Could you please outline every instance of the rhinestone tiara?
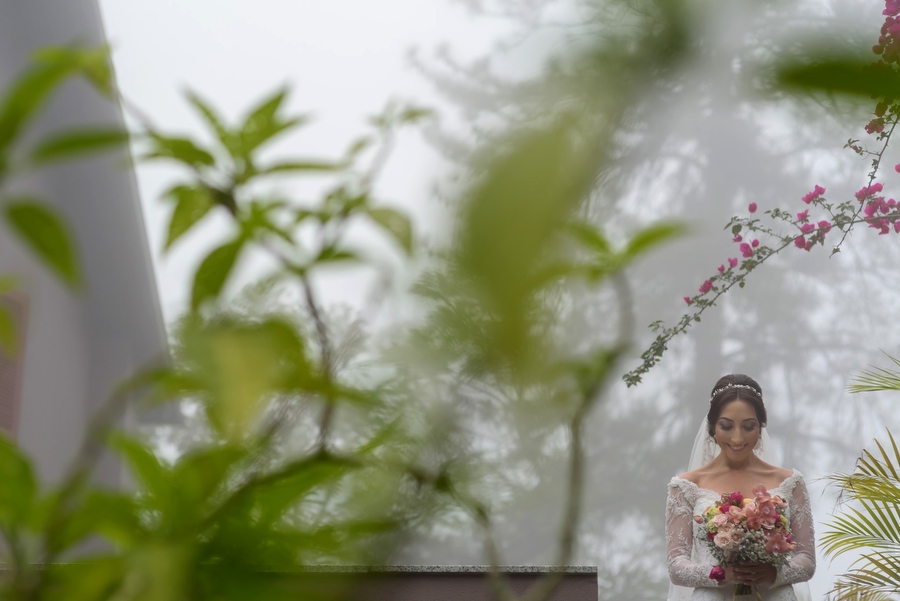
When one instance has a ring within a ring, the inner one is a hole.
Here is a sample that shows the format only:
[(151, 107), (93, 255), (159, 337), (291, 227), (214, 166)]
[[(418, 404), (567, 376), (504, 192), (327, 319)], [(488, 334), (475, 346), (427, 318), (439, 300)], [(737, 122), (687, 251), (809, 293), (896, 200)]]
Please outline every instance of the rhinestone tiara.
[(729, 389), (734, 388), (746, 389), (751, 391), (762, 399), (762, 396), (760, 392), (751, 386), (743, 384), (727, 384), (721, 387), (714, 390), (710, 396), (709, 401), (711, 403), (717, 395), (724, 391)]

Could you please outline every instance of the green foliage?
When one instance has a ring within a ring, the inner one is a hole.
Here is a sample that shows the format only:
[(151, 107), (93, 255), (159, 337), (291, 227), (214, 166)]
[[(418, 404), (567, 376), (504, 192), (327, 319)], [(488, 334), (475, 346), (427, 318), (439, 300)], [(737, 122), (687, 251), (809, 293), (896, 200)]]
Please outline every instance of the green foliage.
[[(895, 369), (889, 369), (874, 367), (870, 370), (864, 371), (854, 379), (854, 383), (848, 387), (848, 391), (852, 393), (886, 391), (900, 391), (900, 373)], [(900, 369), (900, 360), (887, 354), (885, 355)]]
[(31, 198), (8, 199), (4, 209), (4, 217), (11, 228), (33, 252), (41, 260), (66, 284), (71, 288), (79, 288), (82, 284), (82, 277), (74, 241), (64, 220), (50, 207)]
[(889, 445), (887, 449), (876, 439), (877, 452), (864, 451), (853, 473), (846, 475), (835, 475), (828, 478), (837, 485), (843, 497), (857, 505), (846, 509), (832, 521), (820, 542), (826, 555), (836, 556), (849, 552), (866, 550), (855, 562), (850, 572), (840, 576), (836, 589), (842, 599), (863, 593), (867, 595), (881, 594), (890, 595), (900, 592), (900, 475), (900, 452), (892, 435), (888, 432)]
[(51, 137), (41, 142), (31, 151), (31, 160), (35, 165), (39, 165), (68, 158), (80, 158), (89, 153), (102, 151), (121, 146), (127, 143), (129, 139), (128, 132), (118, 129), (102, 129), (98, 128), (65, 132)]
[[(835, 556), (850, 552), (866, 551), (851, 565), (851, 571), (840, 576), (835, 585), (836, 600), (891, 598), (900, 591), (900, 450), (892, 433), (887, 430), (888, 444), (875, 440), (876, 451), (864, 450), (851, 474), (835, 474), (829, 478), (838, 488), (843, 499), (853, 503), (831, 521), (820, 543), (826, 555)], [(877, 391), (900, 391), (900, 371), (878, 368), (863, 373), (849, 389), (853, 393)], [(894, 364), (900, 366), (897, 359), (888, 356)]]
[(889, 101), (900, 97), (900, 76), (889, 65), (882, 63), (873, 64), (871, 60), (862, 60), (855, 57), (845, 57), (823, 58), (819, 52), (814, 61), (792, 61), (784, 60), (776, 68), (778, 82), (783, 86), (809, 92), (832, 92), (868, 98), (884, 98)]
[[(145, 160), (164, 160), (179, 168), (180, 178), (165, 196), (172, 207), (165, 249), (187, 238), (213, 212), (228, 220), (232, 234), (201, 259), (192, 282), (190, 309), (175, 331), (172, 358), (125, 381), (91, 428), (92, 438), (60, 486), (40, 491), (27, 461), (12, 444), (0, 449), (0, 470), (11, 485), (0, 502), (0, 524), (13, 564), (9, 598), (125, 600), (346, 598), (353, 581), (319, 587), (303, 568), (322, 563), (363, 564), (387, 561), (411, 525), (430, 522), (438, 506), (464, 510), (489, 532), (492, 505), (469, 480), (476, 464), (447, 421), (429, 425), (424, 397), (445, 385), (441, 376), (416, 373), (404, 362), (377, 362), (355, 373), (310, 275), (338, 264), (365, 267), (366, 252), (351, 245), (347, 231), (358, 225), (377, 229), (410, 258), (419, 250), (412, 222), (402, 211), (382, 204), (373, 187), (400, 128), (430, 118), (430, 110), (390, 103), (339, 159), (285, 157), (263, 162), (259, 155), (273, 140), (302, 126), (307, 119), (286, 113), (287, 89), (278, 89), (232, 124), (194, 92), (187, 99), (215, 136), (208, 144), (164, 131), (144, 121), (134, 137)], [(459, 229), (443, 261), (436, 261), (416, 288), (434, 302), (410, 343), (417, 359), (436, 355), (505, 393), (568, 429), (570, 460), (558, 564), (570, 561), (578, 521), (584, 464), (581, 436), (583, 420), (612, 376), (632, 337), (626, 317), (617, 340), (573, 354), (558, 333), (563, 317), (554, 304), (571, 281), (613, 287), (623, 316), (631, 309), (623, 272), (636, 259), (681, 232), (680, 226), (664, 223), (640, 230), (618, 247), (608, 242), (602, 227), (583, 222), (579, 211), (606, 160), (613, 129), (596, 123), (614, 121), (625, 103), (615, 92), (601, 110), (557, 111), (485, 149), (476, 176), (459, 199)], [(109, 417), (136, 395), (149, 404), (192, 402), (206, 439), (166, 462), (144, 441), (117, 431)], [(80, 282), (74, 246), (61, 221), (40, 202), (6, 202), (6, 216), (33, 251), (69, 284)], [(278, 282), (302, 299), (302, 315), (233, 310), (226, 292), (245, 253), (263, 253), (274, 267), (260, 278)], [(14, 90), (14, 95), (40, 101), (64, 75), (81, 73), (107, 93), (111, 87), (104, 53), (54, 51), (44, 55), (69, 69), (37, 74)], [(24, 154), (31, 166), (85, 155), (127, 141), (119, 132), (85, 130), (54, 135)], [(135, 484), (132, 491), (100, 490), (90, 484), (89, 471), (102, 441), (127, 464)], [(261, 192), (271, 177), (327, 176), (329, 185), (318, 201), (302, 203)], [(10, 147), (36, 110), (13, 97), (8, 114)], [(97, 536), (110, 544), (78, 570), (60, 564)], [(532, 597), (546, 597), (559, 578), (547, 579)], [(682, 47), (677, 35), (665, 43)]]

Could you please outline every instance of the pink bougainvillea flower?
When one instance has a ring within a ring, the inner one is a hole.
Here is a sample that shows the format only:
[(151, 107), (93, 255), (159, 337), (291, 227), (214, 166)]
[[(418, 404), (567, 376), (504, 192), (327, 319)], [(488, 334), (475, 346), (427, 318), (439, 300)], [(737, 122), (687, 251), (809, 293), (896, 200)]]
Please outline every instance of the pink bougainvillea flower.
[(742, 243), (740, 246), (741, 253), (744, 258), (748, 258), (752, 256), (753, 251), (750, 245), (746, 243)]
[(728, 262), (731, 268), (737, 267), (738, 263), (738, 259), (736, 258), (730, 258), (729, 257)]
[(703, 282), (699, 289), (700, 294), (701, 293), (705, 293), (712, 289), (712, 281), (708, 279)]
[(726, 270), (725, 269), (724, 263), (717, 268), (720, 273), (722, 273)]
[(818, 228), (824, 233), (826, 233), (830, 231), (831, 227), (832, 227), (830, 222), (826, 220), (823, 220), (818, 222)]
[(886, 16), (892, 16), (897, 15), (900, 11), (900, 0), (886, 0), (885, 5), (886, 8), (884, 9), (882, 14)]
[(759, 241), (758, 239), (754, 239), (751, 244), (753, 248), (755, 248), (759, 246)]
[(683, 298), (687, 305), (690, 305), (691, 303), (691, 298), (687, 296), (683, 297)]
[(737, 243), (742, 241), (742, 236), (738, 234), (735, 234), (733, 238), (733, 242)]
[(815, 225), (810, 223), (806, 223), (801, 226), (801, 231), (805, 234), (807, 234), (811, 232), (816, 229)]
[(794, 245), (800, 249), (804, 249), (806, 245), (806, 241), (804, 237), (805, 236), (798, 236), (794, 241)]
[(900, 220), (898, 220), (894, 222), (893, 226), (894, 230), (896, 233), (900, 233)]
[(805, 203), (808, 204), (826, 192), (824, 188), (816, 184), (814, 190), (803, 196), (801, 200)]
[(865, 186), (855, 193), (855, 196), (860, 203), (868, 197), (873, 196), (883, 190), (883, 185), (879, 183), (876, 183), (870, 186)]
[(895, 171), (900, 172), (900, 164), (896, 164), (898, 165), (895, 165)]
[(809, 211), (808, 209), (801, 212), (798, 212), (796, 216), (797, 216), (797, 220), (802, 222), (807, 220)]
[(725, 580), (726, 576), (725, 570), (720, 566), (716, 566), (711, 569), (710, 575), (709, 573), (709, 578), (718, 582), (721, 582)]
[(757, 204), (755, 202), (751, 202), (748, 207), (748, 209), (751, 214), (756, 212), (757, 208)]

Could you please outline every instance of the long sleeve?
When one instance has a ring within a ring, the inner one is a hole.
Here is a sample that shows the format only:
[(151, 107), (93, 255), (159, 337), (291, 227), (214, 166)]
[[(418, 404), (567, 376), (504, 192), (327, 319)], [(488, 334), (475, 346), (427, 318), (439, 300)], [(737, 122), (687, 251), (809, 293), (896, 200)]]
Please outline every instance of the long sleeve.
[(668, 572), (671, 582), (677, 586), (692, 587), (719, 587), (718, 582), (708, 577), (713, 565), (694, 562), (691, 558), (693, 542), (693, 508), (682, 490), (674, 480), (669, 486), (666, 507), (666, 531)]
[(816, 566), (814, 534), (814, 521), (810, 505), (809, 495), (802, 477), (798, 477), (797, 481), (793, 489), (790, 502), (790, 526), (792, 539), (796, 543), (796, 547), (786, 564), (778, 569), (777, 577), (773, 586), (792, 584), (807, 581), (814, 575)]

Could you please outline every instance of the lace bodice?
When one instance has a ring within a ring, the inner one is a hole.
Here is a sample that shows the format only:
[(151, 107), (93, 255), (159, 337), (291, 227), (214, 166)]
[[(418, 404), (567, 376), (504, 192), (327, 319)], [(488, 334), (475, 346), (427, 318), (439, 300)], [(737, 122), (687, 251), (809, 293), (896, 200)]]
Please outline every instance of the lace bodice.
[[(694, 483), (675, 476), (669, 483), (666, 510), (666, 533), (668, 570), (671, 581), (677, 586), (693, 588), (693, 594), (687, 597), (694, 601), (720, 601), (731, 596), (733, 589), (731, 584), (721, 586), (715, 581), (709, 578), (709, 574), (716, 561), (709, 553), (705, 544), (695, 538), (695, 528), (702, 527), (693, 521), (693, 515), (700, 513), (721, 497), (720, 493), (699, 487)], [(813, 520), (807, 488), (799, 471), (795, 471), (770, 493), (779, 495), (788, 502), (787, 516), (790, 521), (792, 537), (797, 546), (786, 564), (778, 569), (777, 579), (773, 585), (758, 587), (764, 601), (797, 601), (791, 584), (809, 580), (815, 572), (815, 553)]]

